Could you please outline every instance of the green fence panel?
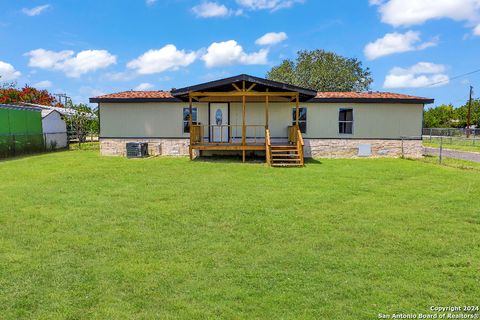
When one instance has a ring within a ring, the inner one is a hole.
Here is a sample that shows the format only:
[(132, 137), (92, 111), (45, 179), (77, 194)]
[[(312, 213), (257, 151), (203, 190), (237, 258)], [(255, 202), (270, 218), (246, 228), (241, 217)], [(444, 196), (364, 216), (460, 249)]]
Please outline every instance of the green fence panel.
[(42, 123), (41, 112), (29, 110), (22, 110), (10, 108), (0, 108), (0, 157), (4, 157), (13, 156), (31, 153), (40, 152), (45, 150)]
[(11, 134), (15, 135), (19, 134), (23, 134), (27, 133), (26, 111), (22, 110), (9, 109), (10, 130)]
[(9, 109), (0, 108), (0, 135), (6, 135), (10, 134), (9, 114)]
[(0, 158), (5, 158), (13, 155), (13, 147), (12, 142), (13, 140), (11, 136), (0, 136)]
[(42, 121), (41, 112), (31, 111), (25, 111), (27, 112), (26, 117), (26, 121), (27, 129), (26, 133), (35, 135), (42, 134), (43, 134)]

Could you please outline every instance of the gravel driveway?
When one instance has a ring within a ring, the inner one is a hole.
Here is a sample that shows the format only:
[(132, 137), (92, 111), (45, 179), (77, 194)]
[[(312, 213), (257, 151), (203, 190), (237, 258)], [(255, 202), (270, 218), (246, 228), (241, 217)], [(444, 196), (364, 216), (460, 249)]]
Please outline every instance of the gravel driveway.
[[(470, 152), (462, 151), (447, 149), (443, 149), (442, 156), (448, 158), (452, 158), (471, 161), (480, 162), (480, 153), (476, 152)], [(439, 148), (435, 148), (425, 147), (424, 150), (424, 155), (439, 156), (439, 152), (440, 150)]]

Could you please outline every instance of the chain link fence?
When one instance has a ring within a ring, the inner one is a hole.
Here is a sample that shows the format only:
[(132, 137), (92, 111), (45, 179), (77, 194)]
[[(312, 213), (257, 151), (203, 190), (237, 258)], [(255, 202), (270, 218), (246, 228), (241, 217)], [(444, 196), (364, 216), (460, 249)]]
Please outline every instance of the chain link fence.
[(480, 138), (480, 128), (473, 128), (469, 129), (463, 128), (424, 128), (422, 133), (424, 137), (467, 137)]
[[(404, 149), (407, 140), (422, 140), (423, 150), (423, 155), (425, 156), (438, 157), (438, 162), (442, 163), (445, 158), (480, 162), (480, 135), (474, 137), (473, 135), (469, 137), (461, 135), (440, 136), (436, 135), (424, 135), (421, 137), (402, 137), (402, 158), (405, 154)], [(453, 133), (453, 130), (449, 131)]]
[(46, 133), (44, 134), (22, 134), (0, 135), (0, 158), (5, 158), (37, 153), (55, 150), (61, 148), (58, 144), (58, 136), (61, 135), (65, 136), (65, 133)]
[(89, 132), (84, 132), (68, 131), (67, 133), (68, 141), (71, 143), (77, 143), (94, 142), (98, 142), (99, 140), (99, 136), (98, 132), (93, 132), (95, 131)]

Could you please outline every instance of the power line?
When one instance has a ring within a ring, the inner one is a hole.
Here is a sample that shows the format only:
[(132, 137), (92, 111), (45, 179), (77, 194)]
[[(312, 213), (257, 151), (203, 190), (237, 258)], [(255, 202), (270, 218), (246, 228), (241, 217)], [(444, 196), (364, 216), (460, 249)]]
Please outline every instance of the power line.
[(480, 72), (480, 69), (479, 69), (477, 70), (476, 70), (463, 74), (447, 79), (430, 84), (428, 87), (443, 83), (448, 82), (452, 80), (456, 80), (456, 79), (460, 78), (476, 73)]

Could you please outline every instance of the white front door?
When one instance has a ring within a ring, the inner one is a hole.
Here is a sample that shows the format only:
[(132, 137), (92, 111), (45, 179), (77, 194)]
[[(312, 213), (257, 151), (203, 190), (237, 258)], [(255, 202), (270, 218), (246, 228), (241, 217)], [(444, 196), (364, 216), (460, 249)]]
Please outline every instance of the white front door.
[(229, 116), (228, 111), (229, 113), (228, 103), (210, 103), (210, 123), (211, 127), (210, 132), (210, 142), (229, 142)]

